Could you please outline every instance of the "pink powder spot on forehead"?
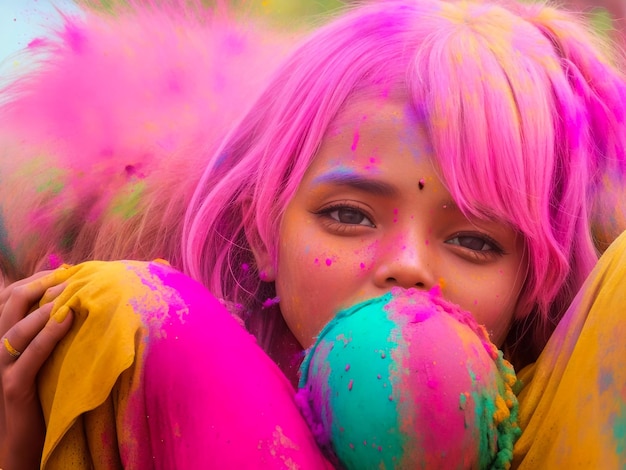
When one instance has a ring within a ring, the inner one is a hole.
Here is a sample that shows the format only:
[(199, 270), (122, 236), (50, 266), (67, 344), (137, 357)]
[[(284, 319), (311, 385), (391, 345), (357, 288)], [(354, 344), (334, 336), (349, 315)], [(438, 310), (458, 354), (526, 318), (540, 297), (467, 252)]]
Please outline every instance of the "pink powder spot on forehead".
[(315, 265), (319, 264), (319, 259), (317, 258), (314, 259), (314, 264), (317, 264)]
[(366, 266), (365, 263), (361, 262), (360, 265), (360, 269), (365, 269)]
[(363, 168), (365, 171), (372, 172), (380, 172), (380, 170), (378, 167), (379, 163), (380, 163), (378, 159), (373, 156), (369, 158), (369, 164), (364, 165)]
[(351, 150), (354, 151), (355, 151), (358, 146), (358, 144), (360, 136), (358, 131), (355, 131), (353, 138), (353, 141), (351, 146)]
[(332, 260), (329, 258), (328, 257), (325, 261), (325, 262), (327, 266), (331, 266), (332, 264)]

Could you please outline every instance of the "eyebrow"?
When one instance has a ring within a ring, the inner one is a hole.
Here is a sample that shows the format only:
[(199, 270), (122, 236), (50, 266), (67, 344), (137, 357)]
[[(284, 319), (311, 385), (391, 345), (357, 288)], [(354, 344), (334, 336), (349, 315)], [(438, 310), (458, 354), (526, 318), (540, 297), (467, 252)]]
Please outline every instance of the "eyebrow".
[(389, 197), (396, 197), (398, 192), (395, 186), (379, 180), (370, 178), (359, 174), (344, 171), (333, 171), (320, 175), (313, 180), (313, 184), (346, 186), (358, 190), (370, 193), (378, 196)]

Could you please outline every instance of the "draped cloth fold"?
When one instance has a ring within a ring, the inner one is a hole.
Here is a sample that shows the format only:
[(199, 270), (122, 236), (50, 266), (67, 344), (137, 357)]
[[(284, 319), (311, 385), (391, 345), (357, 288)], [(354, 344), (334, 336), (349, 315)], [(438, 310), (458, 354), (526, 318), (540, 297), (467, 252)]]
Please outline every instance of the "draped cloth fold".
[(205, 288), (161, 262), (103, 262), (93, 261), (57, 271), (58, 280), (67, 282), (66, 290), (55, 301), (52, 315), (61, 315), (69, 307), (74, 313), (74, 323), (70, 332), (60, 343), (39, 374), (39, 390), (47, 428), (42, 464), (43, 469), (124, 469), (219, 468), (317, 469), (328, 467), (295, 404), (293, 387), (269, 357), (259, 348), (254, 339)]
[(626, 233), (620, 236), (604, 254), (554, 332), (543, 352), (535, 363), (518, 372), (518, 377), (525, 385), (519, 395), (519, 422), (523, 432), (514, 449), (514, 469), (626, 469)]

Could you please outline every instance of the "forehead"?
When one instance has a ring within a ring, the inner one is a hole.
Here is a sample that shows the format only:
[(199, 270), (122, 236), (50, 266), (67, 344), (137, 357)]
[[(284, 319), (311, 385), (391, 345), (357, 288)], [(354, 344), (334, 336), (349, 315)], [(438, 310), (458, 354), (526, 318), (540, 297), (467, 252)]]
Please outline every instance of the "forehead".
[(340, 110), (329, 126), (324, 138), (332, 138), (355, 129), (368, 129), (372, 123), (401, 126), (402, 125), (415, 126), (418, 122), (416, 114), (406, 100), (387, 98), (354, 98), (348, 101)]
[(406, 101), (385, 99), (370, 99), (352, 104), (342, 109), (329, 127), (322, 142), (318, 157), (328, 156), (328, 152), (344, 159), (349, 156), (354, 159), (367, 158), (378, 158), (385, 157), (385, 153), (408, 152), (416, 158), (421, 159), (426, 154), (430, 157), (432, 150), (423, 124), (412, 107)]

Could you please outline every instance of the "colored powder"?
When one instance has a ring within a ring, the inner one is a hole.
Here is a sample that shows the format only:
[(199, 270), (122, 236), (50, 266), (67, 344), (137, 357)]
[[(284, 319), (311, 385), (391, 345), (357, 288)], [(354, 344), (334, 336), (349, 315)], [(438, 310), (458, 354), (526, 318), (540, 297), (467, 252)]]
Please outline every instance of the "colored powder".
[[(319, 418), (322, 422), (314, 424), (313, 428), (323, 427), (326, 431), (324, 442), (332, 441), (334, 451), (339, 454), (342, 462), (348, 468), (359, 468), (363, 461), (379, 462), (386, 468), (393, 468), (393, 461), (402, 455), (403, 436), (391, 429), (380, 429), (380, 423), (396, 423), (399, 419), (396, 403), (389, 400), (389, 390), (393, 388), (390, 381), (392, 376), (390, 369), (394, 363), (381, 361), (381, 351), (370, 348), (363, 348), (364, 344), (374, 343), (377, 337), (382, 336), (390, 340), (385, 342), (386, 347), (394, 348), (392, 333), (394, 323), (381, 314), (369, 322), (362, 322), (348, 310), (338, 315), (323, 331), (315, 349), (325, 352), (319, 356), (308, 355), (302, 368), (324, 379), (328, 386), (318, 394), (316, 389), (309, 389), (309, 401), (314, 403), (313, 409), (323, 409), (328, 400), (328, 410), (340, 410), (340, 414), (322, 412)], [(333, 334), (334, 326), (349, 321), (349, 326), (342, 330), (345, 334)], [(349, 358), (350, 369), (345, 368), (345, 358)], [(372, 364), (376, 364), (379, 374), (373, 373)], [(306, 388), (305, 373), (300, 386)], [(371, 407), (369, 403), (377, 403), (381, 406)], [(363, 415), (368, 415), (369, 419), (363, 420)], [(336, 367), (341, 362), (344, 367)], [(384, 452), (378, 451), (379, 446)]]
[(263, 302), (262, 307), (264, 308), (268, 308), (274, 305), (275, 305), (279, 304), (280, 300), (281, 299), (277, 296), (278, 297), (270, 298), (267, 299)]
[(355, 151), (358, 146), (358, 144), (360, 136), (358, 131), (355, 131), (353, 139), (353, 142), (351, 146), (351, 150), (354, 151)]
[(612, 386), (614, 381), (613, 376), (613, 371), (601, 369), (599, 372), (598, 383), (598, 389), (601, 394)]
[(134, 216), (139, 210), (139, 206), (141, 199), (141, 197), (146, 189), (146, 182), (141, 181), (130, 184), (117, 194), (116, 194), (111, 202), (110, 211), (124, 219), (128, 219)]
[(23, 159), (25, 163), (21, 163), (12, 176), (13, 181), (30, 181), (30, 187), (34, 188), (35, 192), (43, 197), (58, 196), (67, 185), (68, 171), (60, 168), (51, 167), (50, 156), (46, 155), (37, 155)]
[(129, 305), (142, 319), (142, 351), (134, 367), (142, 369), (136, 388), (130, 391), (118, 433), (121, 452), (127, 457), (128, 468), (148, 468), (156, 461), (165, 468), (302, 468), (306, 464), (313, 468), (328, 468), (312, 438), (308, 427), (293, 402), (293, 388), (273, 361), (263, 352), (254, 339), (203, 286), (160, 262), (147, 263), (129, 262), (126, 279), (132, 294), (121, 306), (127, 311)]
[(397, 288), (381, 297), (363, 302), (339, 313), (321, 332), (316, 343), (308, 352), (301, 369), (299, 403), (321, 446), (341, 467), (349, 469), (374, 468), (507, 468), (512, 459), (512, 446), (521, 432), (517, 424), (517, 400), (512, 390), (516, 380), (513, 368), (490, 341), (485, 330), (476, 323), (470, 314), (443, 300), (438, 288), (428, 293), (413, 289), (405, 290)]
[(15, 263), (15, 258), (11, 249), (9, 245), (9, 240), (3, 217), (0, 214), (0, 255), (2, 259), (6, 260), (11, 263)]
[(58, 254), (52, 253), (48, 256), (47, 265), (47, 269), (55, 269), (59, 267), (63, 264), (63, 262), (62, 258)]
[(620, 408), (619, 414), (614, 418), (613, 429), (613, 436), (617, 444), (616, 447), (616, 453), (621, 457), (626, 457), (626, 404), (622, 402)]
[(51, 168), (46, 170), (46, 177), (36, 188), (37, 193), (50, 193), (53, 195), (57, 195), (61, 193), (65, 186), (64, 180), (66, 172), (59, 169)]
[(461, 393), (460, 395), (459, 402), (459, 408), (462, 410), (464, 410), (466, 406), (467, 402), (467, 396), (465, 393)]

